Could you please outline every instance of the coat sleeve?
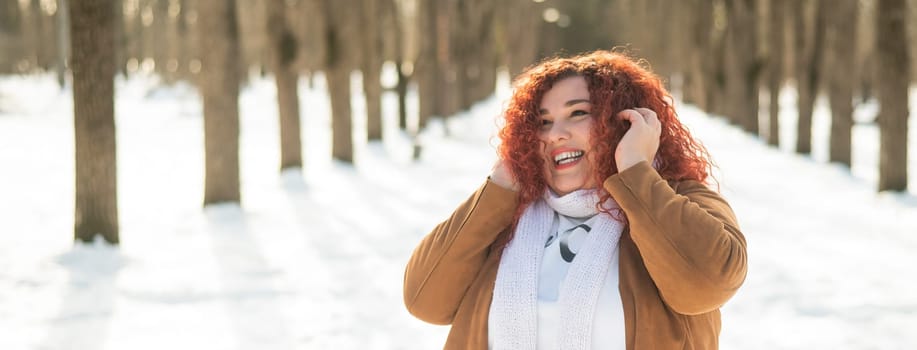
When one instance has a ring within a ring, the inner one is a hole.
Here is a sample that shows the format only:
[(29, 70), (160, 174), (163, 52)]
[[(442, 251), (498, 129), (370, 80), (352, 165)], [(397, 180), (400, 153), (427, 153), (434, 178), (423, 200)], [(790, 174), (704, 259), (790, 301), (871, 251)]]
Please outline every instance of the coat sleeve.
[(701, 314), (718, 308), (731, 298), (744, 281), (747, 270), (746, 240), (739, 229), (732, 209), (720, 195), (697, 181), (684, 181), (675, 186), (677, 192), (646, 162), (642, 162), (606, 179), (604, 186), (618, 203), (626, 214), (630, 227), (630, 234), (642, 257), (644, 264), (657, 287), (665, 303), (676, 312), (689, 315)]
[(406, 266), (403, 295), (405, 304), (410, 313), (421, 320), (436, 324), (450, 324), (466, 292), (485, 262), (491, 245), (503, 231), (509, 227), (513, 218), (517, 204), (516, 192), (500, 187), (488, 180), (468, 199), (457, 208), (448, 219), (436, 226), (430, 233), (426, 235), (415, 249)]

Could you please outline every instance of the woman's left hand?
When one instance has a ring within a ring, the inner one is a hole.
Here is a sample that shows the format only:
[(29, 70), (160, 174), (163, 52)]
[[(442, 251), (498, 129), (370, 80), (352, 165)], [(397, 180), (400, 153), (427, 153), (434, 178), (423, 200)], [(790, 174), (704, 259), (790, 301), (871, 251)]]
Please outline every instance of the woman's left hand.
[(625, 109), (616, 115), (620, 118), (630, 122), (630, 127), (619, 143), (615, 151), (615, 159), (619, 173), (642, 161), (652, 162), (659, 147), (661, 131), (661, 124), (655, 112), (647, 108)]

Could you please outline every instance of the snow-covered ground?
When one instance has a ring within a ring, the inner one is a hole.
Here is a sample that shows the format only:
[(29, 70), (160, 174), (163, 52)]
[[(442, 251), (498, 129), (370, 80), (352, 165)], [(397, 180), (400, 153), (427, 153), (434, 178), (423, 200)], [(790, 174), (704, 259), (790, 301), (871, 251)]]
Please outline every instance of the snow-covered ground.
[[(356, 166), (346, 166), (330, 160), (329, 108), (322, 78), (311, 89), (304, 78), (301, 87), (305, 166), (303, 172), (278, 173), (278, 127), (273, 83), (256, 79), (241, 92), (242, 205), (202, 209), (203, 137), (199, 97), (190, 86), (159, 87), (152, 77), (118, 81), (117, 115), (119, 203), (122, 245), (116, 249), (103, 244), (73, 245), (73, 185), (72, 99), (69, 91), (59, 92), (51, 76), (0, 77), (0, 349), (440, 349), (448, 328), (421, 323), (405, 312), (400, 294), (404, 264), (419, 239), (485, 180), (494, 159), (494, 120), (508, 94), (507, 88), (447, 123), (453, 136), (444, 138), (443, 123), (434, 123), (421, 139), (425, 150), (419, 162), (410, 161), (411, 142), (394, 128), (395, 100), (385, 95), (386, 141), (382, 143), (357, 142)], [(825, 163), (827, 112), (822, 102), (815, 114), (814, 156), (802, 157), (771, 147), (689, 106), (678, 106), (682, 118), (706, 144), (720, 165), (721, 190), (736, 210), (749, 244), (750, 268), (746, 284), (723, 310), (722, 349), (917, 349), (917, 122), (911, 121), (910, 193), (875, 194), (878, 134), (874, 124), (862, 123), (855, 129), (853, 172)], [(793, 95), (784, 93), (784, 140), (793, 139)], [(877, 108), (874, 103), (858, 107), (858, 120), (869, 120)], [(355, 133), (361, 141), (366, 122), (357, 119)], [(364, 108), (359, 97), (352, 102), (357, 116)]]

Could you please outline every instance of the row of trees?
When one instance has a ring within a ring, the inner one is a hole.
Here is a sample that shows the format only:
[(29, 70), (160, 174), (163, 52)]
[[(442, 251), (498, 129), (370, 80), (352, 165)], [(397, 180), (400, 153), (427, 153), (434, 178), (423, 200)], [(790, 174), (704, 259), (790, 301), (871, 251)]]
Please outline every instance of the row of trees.
[[(879, 190), (906, 190), (907, 72), (917, 61), (907, 50), (917, 47), (917, 35), (907, 36), (907, 29), (916, 30), (917, 0), (615, 0), (262, 0), (0, 0), (0, 73), (58, 70), (62, 85), (68, 68), (73, 73), (77, 158), (77, 238), (88, 239), (98, 233), (117, 243), (114, 119), (112, 107), (114, 74), (156, 73), (167, 83), (185, 79), (198, 85), (203, 96), (206, 166), (204, 203), (239, 202), (238, 119), (238, 88), (253, 74), (270, 74), (276, 79), (281, 130), (281, 169), (302, 166), (297, 83), (300, 77), (323, 71), (331, 98), (333, 158), (353, 163), (350, 99), (350, 72), (361, 71), (367, 112), (367, 140), (382, 138), (380, 94), (388, 88), (399, 94), (399, 127), (412, 132), (424, 127), (428, 118), (449, 116), (492, 94), (499, 66), (515, 74), (542, 57), (625, 45), (652, 65), (686, 101), (729, 120), (779, 146), (778, 98), (763, 99), (769, 113), (759, 114), (759, 95), (775, 96), (786, 83), (794, 84), (799, 94), (796, 151), (806, 154), (811, 151), (811, 116), (815, 98), (821, 92), (827, 92), (832, 110), (831, 160), (849, 165), (853, 103), (876, 95), (882, 107), (878, 120), (882, 131)], [(419, 97), (419, 125), (408, 125), (404, 97), (409, 84), (415, 84)], [(383, 62), (394, 62), (399, 80), (394, 86), (382, 86), (379, 77)]]
[[(798, 113), (794, 150), (801, 154), (810, 154), (812, 147), (812, 111), (818, 95), (827, 96), (831, 112), (829, 160), (850, 167), (854, 107), (858, 103), (875, 97), (881, 107), (877, 120), (880, 131), (880, 156), (878, 190), (907, 191), (907, 153), (908, 87), (910, 82), (917, 82), (917, 10), (917, 0), (694, 0), (673, 3), (660, 0), (640, 1), (618, 1), (607, 6), (616, 10), (610, 22), (620, 24), (616, 28), (625, 42), (633, 43), (643, 57), (647, 57), (657, 73), (669, 78), (673, 89), (681, 92), (684, 100), (708, 112), (724, 116), (736, 125), (776, 146), (787, 141), (779, 139), (779, 91), (789, 83), (796, 88)], [(767, 112), (759, 113), (762, 102)]]

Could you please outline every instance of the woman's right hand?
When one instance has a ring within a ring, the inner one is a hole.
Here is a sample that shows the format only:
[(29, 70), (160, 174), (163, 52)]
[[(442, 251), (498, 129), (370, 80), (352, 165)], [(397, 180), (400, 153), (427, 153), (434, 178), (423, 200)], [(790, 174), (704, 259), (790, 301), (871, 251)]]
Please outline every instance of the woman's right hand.
[(490, 180), (500, 186), (504, 188), (509, 189), (514, 191), (518, 191), (518, 185), (514, 179), (508, 167), (503, 159), (499, 158), (496, 162), (493, 168), (490, 176)]

